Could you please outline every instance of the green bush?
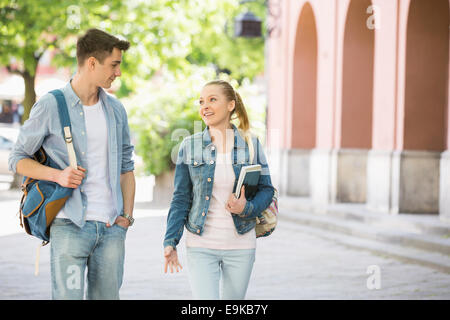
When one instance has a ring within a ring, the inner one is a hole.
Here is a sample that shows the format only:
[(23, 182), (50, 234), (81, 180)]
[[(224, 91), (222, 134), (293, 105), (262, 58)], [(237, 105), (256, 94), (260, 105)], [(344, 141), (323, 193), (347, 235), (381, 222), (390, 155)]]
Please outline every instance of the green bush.
[[(172, 161), (172, 153), (176, 153), (183, 138), (194, 133), (194, 125), (196, 120), (198, 126), (202, 121), (196, 105), (205, 77), (211, 77), (211, 70), (205, 70), (199, 69), (200, 75), (183, 79), (178, 78), (168, 75), (158, 77), (151, 82), (145, 82), (146, 88), (141, 87), (137, 94), (129, 98), (123, 100), (128, 109), (130, 128), (134, 137), (136, 154), (142, 158), (144, 174), (151, 174), (156, 176), (175, 167), (176, 156)], [(209, 76), (204, 77), (205, 73)]]
[[(130, 129), (134, 137), (135, 148), (136, 154), (142, 158), (144, 174), (157, 176), (174, 168), (179, 146), (183, 138), (204, 129), (205, 126), (199, 114), (198, 100), (203, 85), (216, 78), (214, 68), (193, 67), (191, 75), (185, 78), (176, 78), (169, 73), (154, 78), (152, 82), (146, 82), (142, 83), (136, 94), (129, 98), (121, 99), (128, 110)], [(265, 96), (256, 90), (254, 85), (245, 80), (240, 88), (234, 80), (230, 82), (239, 91), (244, 100), (248, 112), (253, 133), (263, 139), (265, 132)], [(230, 81), (226, 75), (222, 75), (221, 78)]]

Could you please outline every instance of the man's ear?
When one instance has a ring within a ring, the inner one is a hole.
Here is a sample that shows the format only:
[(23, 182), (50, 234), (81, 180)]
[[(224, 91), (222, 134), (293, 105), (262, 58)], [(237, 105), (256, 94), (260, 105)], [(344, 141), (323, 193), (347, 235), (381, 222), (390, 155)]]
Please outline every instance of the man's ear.
[(89, 70), (93, 70), (94, 69), (97, 62), (96, 58), (92, 56), (88, 58), (86, 62), (87, 64), (87, 66)]

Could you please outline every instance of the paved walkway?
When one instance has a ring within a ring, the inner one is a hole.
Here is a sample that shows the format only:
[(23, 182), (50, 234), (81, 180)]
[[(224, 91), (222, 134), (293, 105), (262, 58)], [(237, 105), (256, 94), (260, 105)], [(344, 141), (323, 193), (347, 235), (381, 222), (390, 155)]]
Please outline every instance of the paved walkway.
[[(364, 247), (360, 239), (337, 234), (285, 220), (281, 211), (279, 225), (274, 234), (267, 238), (258, 239), (256, 260), (246, 299), (425, 299), (450, 299), (450, 274), (433, 269), (399, 260)], [(162, 242), (166, 224), (166, 208), (150, 209), (143, 204), (136, 204), (136, 224), (128, 231), (126, 245), (126, 256), (124, 281), (121, 291), (121, 299), (192, 299), (187, 273), (184, 240), (179, 247), (180, 257), (184, 270), (178, 274), (163, 274), (163, 255)], [(51, 299), (50, 278), (49, 245), (41, 250), (40, 274), (36, 277), (34, 273), (35, 252), (39, 241), (25, 234), (16, 226), (18, 219), (15, 215), (18, 200), (12, 200), (4, 195), (0, 199), (0, 205), (3, 222), (0, 227), (0, 299)], [(369, 289), (374, 282), (368, 280), (376, 275), (372, 270), (379, 270), (380, 289)]]

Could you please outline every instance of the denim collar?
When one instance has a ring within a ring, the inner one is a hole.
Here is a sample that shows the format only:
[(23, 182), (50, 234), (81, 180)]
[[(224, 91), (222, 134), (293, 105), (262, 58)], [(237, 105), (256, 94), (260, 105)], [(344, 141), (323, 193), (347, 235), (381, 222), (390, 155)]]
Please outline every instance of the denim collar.
[[(245, 149), (245, 147), (246, 143), (244, 139), (241, 135), (239, 131), (234, 124), (231, 124), (234, 132), (234, 149)], [(207, 126), (202, 133), (203, 147), (204, 148), (208, 146), (212, 143), (212, 140), (209, 131), (209, 127)]]

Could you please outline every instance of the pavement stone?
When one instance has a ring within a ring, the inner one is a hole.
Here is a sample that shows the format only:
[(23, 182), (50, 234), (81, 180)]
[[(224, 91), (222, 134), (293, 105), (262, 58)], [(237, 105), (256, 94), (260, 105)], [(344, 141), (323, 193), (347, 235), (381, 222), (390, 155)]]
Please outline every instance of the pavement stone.
[[(349, 245), (340, 240), (338, 235), (321, 230), (285, 220), (281, 211), (278, 227), (270, 237), (258, 239), (256, 259), (246, 298), (251, 300), (280, 299), (450, 299), (450, 274), (415, 264), (406, 262), (356, 246)], [(124, 282), (121, 291), (121, 299), (192, 299), (187, 271), (184, 240), (179, 244), (180, 259), (184, 268), (181, 273), (163, 274), (163, 253), (162, 242), (166, 224), (165, 210), (150, 210), (140, 209), (136, 214), (136, 223), (127, 233)], [(0, 299), (51, 299), (49, 251), (49, 245), (41, 249), (40, 275), (34, 277), (34, 265), (35, 251), (39, 241), (23, 233), (0, 236), (0, 243), (3, 248), (0, 252)], [(381, 273), (381, 289), (367, 289), (368, 269), (372, 265), (379, 266)], [(354, 238), (353, 242), (358, 243), (360, 239)]]
[[(311, 224), (303, 223), (304, 219), (295, 219), (295, 215), (302, 212), (280, 207), (279, 223), (276, 230), (270, 237), (257, 240), (256, 259), (246, 298), (251, 300), (336, 299), (450, 299), (450, 273), (434, 268), (401, 257), (384, 248), (385, 244), (371, 239), (366, 239), (315, 227)], [(135, 212), (136, 224), (127, 232), (124, 281), (121, 290), (121, 299), (144, 299), (177, 300), (192, 299), (187, 271), (184, 237), (178, 247), (180, 260), (184, 268), (181, 273), (163, 274), (163, 251), (162, 244), (166, 226), (167, 205), (156, 206), (151, 203), (142, 201), (135, 204)], [(40, 255), (40, 274), (34, 277), (34, 263), (37, 247), (40, 241), (24, 233), (18, 224), (17, 210), (21, 192), (1, 190), (0, 195), (0, 212), (3, 222), (0, 227), (0, 299), (51, 299), (50, 264), (50, 246), (42, 247)], [(367, 273), (369, 266), (379, 266), (381, 281), (380, 289), (368, 289), (367, 282), (371, 274)], [(400, 250), (406, 254), (416, 254), (415, 248), (397, 246), (395, 250)]]

